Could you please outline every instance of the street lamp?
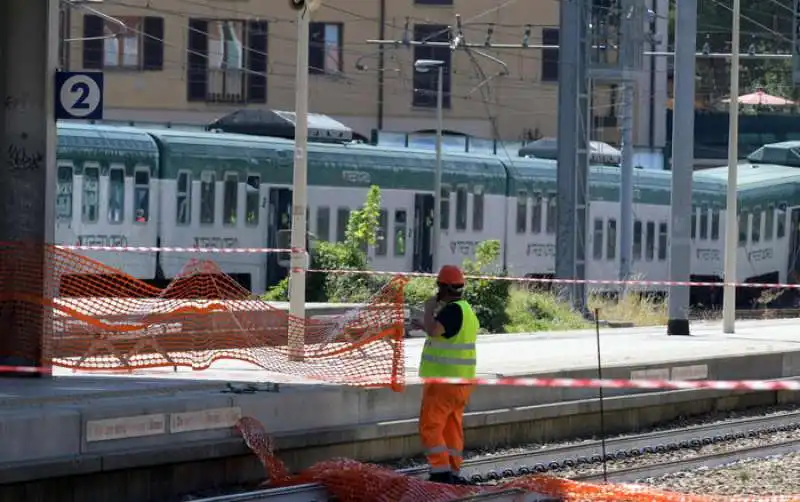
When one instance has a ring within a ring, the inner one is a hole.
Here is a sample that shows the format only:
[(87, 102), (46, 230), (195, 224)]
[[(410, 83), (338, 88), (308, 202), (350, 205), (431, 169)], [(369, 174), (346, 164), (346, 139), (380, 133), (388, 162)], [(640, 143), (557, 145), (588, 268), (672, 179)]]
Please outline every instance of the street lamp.
[(426, 73), (434, 68), (438, 68), (437, 89), (437, 121), (436, 144), (436, 161), (434, 187), (434, 212), (432, 238), (432, 268), (435, 272), (439, 267), (438, 258), (440, 250), (441, 214), (441, 192), (442, 170), (442, 140), (443, 118), (443, 76), (445, 61), (437, 60), (420, 59), (414, 62), (415, 70), (421, 73)]

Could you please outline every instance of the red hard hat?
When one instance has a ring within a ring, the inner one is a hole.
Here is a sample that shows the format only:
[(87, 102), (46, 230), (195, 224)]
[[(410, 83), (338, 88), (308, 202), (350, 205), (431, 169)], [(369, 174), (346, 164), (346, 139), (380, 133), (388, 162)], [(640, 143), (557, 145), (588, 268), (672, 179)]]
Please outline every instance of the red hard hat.
[(463, 286), (465, 283), (465, 279), (463, 273), (460, 268), (454, 265), (444, 265), (440, 270), (436, 281), (441, 284), (459, 286)]

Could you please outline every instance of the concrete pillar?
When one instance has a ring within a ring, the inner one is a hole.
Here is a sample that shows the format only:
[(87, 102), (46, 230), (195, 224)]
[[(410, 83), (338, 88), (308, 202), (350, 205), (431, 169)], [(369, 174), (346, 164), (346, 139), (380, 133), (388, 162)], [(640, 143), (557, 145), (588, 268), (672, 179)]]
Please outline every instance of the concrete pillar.
[[(52, 297), (51, 275), (45, 262), (44, 244), (54, 242), (54, 206), (56, 182), (54, 100), (53, 82), (58, 58), (58, 0), (1, 0), (0, 5), (0, 123), (0, 362), (0, 365), (40, 366), (47, 359), (45, 340), (52, 328), (45, 320), (45, 309), (29, 299)], [(24, 252), (11, 252), (8, 243), (31, 243)], [(19, 374), (0, 371), (0, 375)]]

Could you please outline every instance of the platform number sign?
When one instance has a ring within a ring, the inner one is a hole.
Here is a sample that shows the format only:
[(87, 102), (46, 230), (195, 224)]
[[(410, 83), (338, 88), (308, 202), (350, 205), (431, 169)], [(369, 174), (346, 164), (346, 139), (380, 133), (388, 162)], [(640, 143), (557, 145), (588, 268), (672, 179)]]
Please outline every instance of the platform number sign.
[(792, 71), (793, 81), (795, 85), (800, 85), (800, 0), (793, 0), (793, 37), (792, 60)]
[(104, 81), (102, 72), (57, 72), (55, 86), (55, 111), (56, 119), (73, 119), (98, 120), (103, 118), (103, 87)]

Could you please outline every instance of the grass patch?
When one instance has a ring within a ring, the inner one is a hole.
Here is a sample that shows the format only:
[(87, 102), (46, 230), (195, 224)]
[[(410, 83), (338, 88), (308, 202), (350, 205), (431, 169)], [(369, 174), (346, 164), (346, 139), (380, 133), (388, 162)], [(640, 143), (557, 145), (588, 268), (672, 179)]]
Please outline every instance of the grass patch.
[(665, 301), (648, 295), (632, 292), (621, 298), (609, 298), (599, 295), (592, 295), (589, 300), (590, 309), (599, 309), (601, 320), (631, 322), (636, 326), (645, 326), (666, 325), (668, 318), (667, 305)]

